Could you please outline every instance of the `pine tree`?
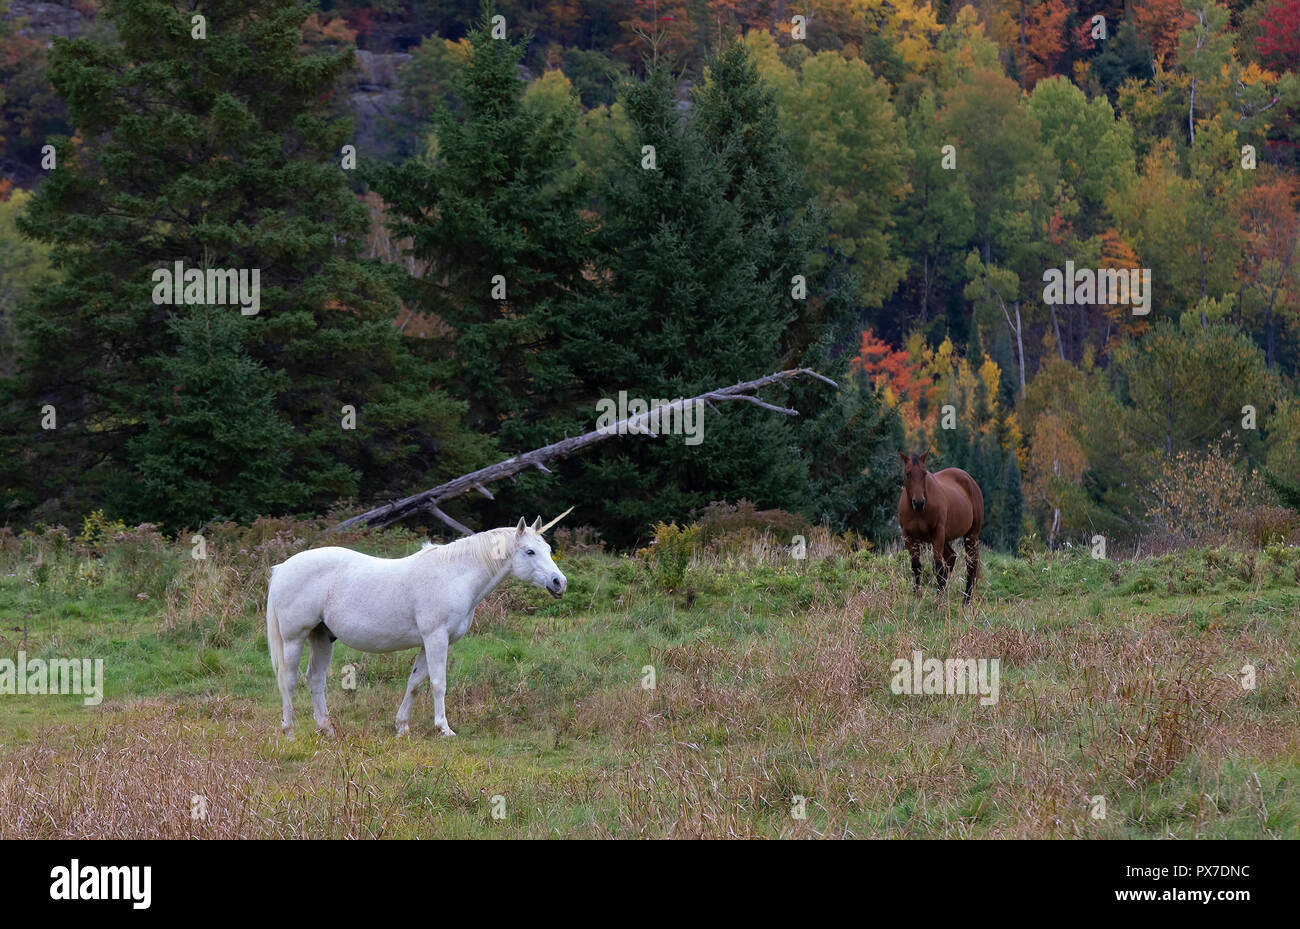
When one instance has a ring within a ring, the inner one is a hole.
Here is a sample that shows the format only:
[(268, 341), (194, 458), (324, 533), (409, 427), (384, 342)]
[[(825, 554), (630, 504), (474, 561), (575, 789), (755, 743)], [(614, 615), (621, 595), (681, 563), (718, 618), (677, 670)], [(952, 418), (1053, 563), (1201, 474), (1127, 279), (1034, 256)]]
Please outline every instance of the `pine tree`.
[(993, 545), (1001, 545), (1005, 512), (1004, 485), (1002, 479), (1002, 465), (1000, 449), (995, 435), (991, 431), (974, 438), (971, 449), (970, 467), (966, 469), (982, 490), (985, 508), (985, 520), (981, 538), (986, 539)]
[(487, 11), (480, 25), (468, 34), (471, 56), (453, 80), (458, 112), (442, 105), (434, 115), (433, 154), (375, 170), (374, 187), (387, 204), (394, 236), (414, 238), (413, 256), (426, 264), (425, 272), (410, 285), (412, 301), (421, 311), (437, 315), (456, 332), (452, 352), (456, 396), (469, 403), (468, 427), (498, 436), (504, 448), (521, 452), (557, 438), (553, 420), (566, 415), (572, 422), (575, 405), (574, 380), (556, 349), (584, 322), (572, 312), (572, 299), (586, 287), (582, 273), (588, 257), (590, 230), (581, 213), (587, 199), (582, 179), (568, 169), (579, 109), (573, 95), (559, 108), (527, 107), (517, 68), (526, 51), (527, 41), (494, 40)]
[(1020, 538), (1023, 531), (1024, 503), (1021, 475), (1017, 456), (1013, 450), (1006, 455), (1006, 462), (1003, 468), (1000, 483), (999, 504), (1001, 508), (999, 519), (998, 547), (1013, 554), (1018, 551)]
[[(955, 467), (970, 472), (972, 455), (974, 447), (969, 429), (963, 416), (958, 414), (955, 419), (954, 427), (950, 429), (939, 427), (935, 433), (935, 440), (938, 462), (942, 468)], [(951, 398), (947, 402), (952, 403), (959, 411), (963, 404)]]
[(132, 466), (117, 473), (109, 491), (122, 510), (142, 519), (175, 527), (196, 528), (213, 519), (250, 521), (266, 508), (279, 513), (301, 506), (302, 488), (286, 476), (291, 463), (292, 427), (274, 411), (274, 398), (283, 387), (283, 377), (273, 377), (249, 357), (242, 345), (242, 320), (223, 308), (201, 307), (167, 321), (178, 351), (161, 362), (162, 383), (173, 385), (170, 391), (159, 390), (151, 409), (142, 410), (146, 431), (127, 442), (126, 457)]
[[(460, 411), (436, 388), (430, 363), (418, 359), (392, 324), (398, 307), (389, 272), (354, 257), (369, 223), (366, 211), (349, 190), (338, 158), (351, 128), (327, 115), (329, 98), (350, 66), (350, 53), (304, 55), (299, 49), (301, 24), (310, 10), (298, 0), (214, 0), (203, 8), (205, 37), (197, 37), (191, 14), (161, 0), (106, 0), (102, 7), (120, 41), (91, 36), (54, 43), (49, 75), (84, 143), (56, 138), (57, 168), (49, 173), (21, 226), (24, 232), (51, 245), (62, 280), (35, 293), (18, 312), (20, 373), (8, 411), (7, 448), (31, 478), (27, 490), (42, 516), (72, 516), (107, 499), (113, 472), (131, 465), (131, 443), (155, 429), (149, 413), (173, 388), (179, 333), (167, 320), (196, 308), (155, 304), (154, 270), (174, 268), (259, 271), (260, 309), (254, 316), (225, 305), (239, 320), (247, 357), (280, 379), (275, 402), (253, 408), (290, 424), (288, 471), (299, 490), (287, 497), (273, 484), (255, 482), (268, 496), (245, 501), (252, 510), (322, 509), (341, 497), (387, 494), (483, 462), (489, 444), (456, 425)], [(37, 430), (37, 410), (48, 404), (57, 410), (58, 428)], [(341, 407), (350, 403), (357, 411), (357, 429), (341, 430)], [(119, 516), (136, 519), (128, 496), (108, 500)], [(182, 409), (194, 409), (209, 398), (188, 398), (181, 392)], [(269, 419), (253, 430), (270, 436), (278, 427)], [(222, 432), (233, 443), (226, 453), (244, 447), (243, 440)], [(176, 447), (171, 460), (192, 460)], [(180, 473), (176, 481), (208, 479)]]
[(897, 535), (896, 508), (901, 484), (897, 455), (905, 443), (903, 424), (896, 410), (889, 408), (862, 374), (841, 379), (839, 396), (831, 401), (822, 396), (823, 411), (815, 418), (820, 428), (814, 433), (813, 444), (803, 447), (810, 458), (807, 517), (836, 531), (852, 530), (880, 544)]
[[(797, 311), (778, 272), (787, 259), (773, 250), (773, 230), (779, 228), (779, 215), (760, 228), (747, 224), (772, 182), (734, 170), (742, 153), (730, 147), (723, 156), (700, 131), (697, 121), (680, 117), (669, 72), (657, 69), (625, 92), (624, 103), (634, 131), (604, 194), (605, 213), (597, 240), (601, 286), (578, 306), (582, 327), (576, 327), (561, 354), (593, 397), (615, 396), (623, 388), (633, 397), (673, 399), (768, 373), (777, 367), (782, 334)], [(765, 411), (732, 404), (719, 416), (708, 413), (703, 443), (687, 447), (679, 437), (624, 439), (581, 462), (582, 473), (570, 480), (575, 499), (589, 501), (588, 520), (625, 526), (624, 532), (638, 532), (657, 519), (682, 518), (713, 500), (746, 498), (761, 506), (803, 507), (806, 499), (806, 467), (784, 419)]]
[[(896, 494), (892, 472), (895, 450), (903, 442), (901, 422), (864, 380), (848, 376), (852, 353), (840, 350), (860, 333), (856, 295), (860, 286), (847, 261), (828, 247), (826, 215), (802, 183), (773, 92), (767, 87), (745, 45), (736, 40), (723, 47), (709, 62), (707, 79), (692, 101), (695, 128), (721, 162), (726, 181), (723, 196), (739, 211), (759, 285), (772, 294), (770, 306), (781, 324), (779, 367), (806, 366), (823, 373), (843, 385), (836, 399), (822, 382), (807, 380), (790, 383), (788, 399), (802, 415), (786, 425), (808, 474), (802, 496), (782, 504), (839, 530), (848, 529), (883, 537), (892, 518)], [(797, 300), (792, 294), (801, 279), (805, 294)]]

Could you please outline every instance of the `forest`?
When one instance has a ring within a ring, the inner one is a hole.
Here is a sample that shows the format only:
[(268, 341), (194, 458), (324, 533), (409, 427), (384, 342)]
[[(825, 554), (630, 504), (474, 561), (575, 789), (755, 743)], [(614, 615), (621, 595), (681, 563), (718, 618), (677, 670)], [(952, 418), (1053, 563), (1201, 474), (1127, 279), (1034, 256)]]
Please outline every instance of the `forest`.
[[(709, 414), (703, 442), (625, 436), (447, 510), (478, 529), (575, 506), (569, 521), (624, 549), (722, 504), (777, 511), (879, 544), (896, 537), (900, 449), (968, 470), (985, 490), (985, 543), (1008, 553), (1109, 540), (1158, 548), (1293, 535), (1300, 503), (1300, 126), (1300, 0), (1093, 2), (862, 0), (655, 0), (302, 4), (299, 0), (79, 0), (66, 6), (74, 37), (34, 30), (23, 0), (0, 0), (0, 517), (13, 530), (105, 519), (177, 532), (271, 516), (349, 514), (594, 427), (601, 407), (621, 397), (679, 398), (793, 367), (813, 368), (837, 383), (794, 382), (770, 395), (797, 418), (738, 403)], [(158, 274), (178, 267), (256, 272), (257, 304), (157, 299)]]

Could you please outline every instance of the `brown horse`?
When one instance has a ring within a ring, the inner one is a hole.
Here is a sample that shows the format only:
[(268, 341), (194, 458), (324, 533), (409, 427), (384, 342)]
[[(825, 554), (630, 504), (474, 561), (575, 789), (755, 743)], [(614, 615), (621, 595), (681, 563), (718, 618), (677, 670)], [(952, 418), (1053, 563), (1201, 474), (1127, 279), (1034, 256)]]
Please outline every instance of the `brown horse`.
[(969, 603), (979, 571), (979, 536), (984, 520), (984, 507), (981, 489), (968, 473), (958, 468), (950, 468), (934, 473), (928, 472), (925, 464), (928, 453), (910, 456), (900, 451), (900, 457), (904, 465), (904, 485), (898, 505), (899, 523), (909, 552), (916, 593), (920, 593), (921, 568), (920, 547), (925, 542), (932, 546), (933, 561), (939, 592), (944, 590), (957, 558), (951, 542), (963, 536), (967, 573), (964, 603)]

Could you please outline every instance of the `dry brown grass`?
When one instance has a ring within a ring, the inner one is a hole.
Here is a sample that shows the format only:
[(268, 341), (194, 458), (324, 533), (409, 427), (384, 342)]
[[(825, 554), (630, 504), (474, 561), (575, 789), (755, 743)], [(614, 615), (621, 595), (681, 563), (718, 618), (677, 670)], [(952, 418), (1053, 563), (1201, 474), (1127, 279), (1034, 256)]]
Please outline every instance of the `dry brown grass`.
[[(272, 746), (276, 736), (255, 726), (250, 734), (251, 708), (220, 700), (205, 709), (226, 722), (220, 733), (159, 703), (142, 703), (86, 728), (48, 731), (48, 743), (21, 747), (0, 763), (0, 838), (95, 839), (108, 837), (129, 839), (354, 838), (381, 838), (394, 818), (396, 801), (358, 770), (358, 760), (345, 744), (326, 744), (321, 749), (328, 757), (318, 778), (286, 783), (278, 765), (247, 750), (261, 738)], [(241, 744), (245, 751), (231, 751), (232, 744)]]
[[(120, 699), (74, 718), (54, 709), (0, 750), (0, 837), (592, 836), (753, 837), (1090, 837), (1296, 834), (1290, 779), (1297, 760), (1294, 600), (1279, 584), (1297, 565), (1286, 551), (1208, 553), (1133, 567), (1047, 556), (988, 565), (1005, 586), (964, 609), (957, 593), (912, 595), (905, 562), (855, 550), (850, 540), (809, 531), (809, 559), (795, 564), (785, 541), (749, 530), (694, 552), (680, 591), (665, 591), (650, 565), (595, 554), (571, 561), (572, 598), (556, 605), (515, 584), (498, 589), (480, 608), (472, 637), (454, 651), (447, 707), (461, 738), (441, 741), (433, 734), (426, 697), (417, 702), (410, 740), (394, 741), (391, 722), (411, 656), (363, 656), (360, 690), (345, 695), (330, 682), (338, 739), (281, 740), (259, 616), (268, 567), (310, 542), (310, 532), (269, 521), (251, 531), (211, 530), (207, 562), (184, 564), (158, 608), (155, 649), (180, 664), (194, 651), (220, 652), (222, 671), (208, 678), (203, 667), (165, 699)], [(1001, 663), (1001, 701), (985, 708), (976, 698), (891, 694), (890, 663), (919, 649), (930, 657), (997, 658)], [(71, 584), (85, 557), (58, 553), (65, 536), (41, 541), (23, 576)], [(140, 533), (141, 554), (116, 566), (132, 578), (149, 564), (148, 533)], [(1244, 692), (1235, 676), (1245, 662), (1259, 669), (1260, 688)], [(1200, 596), (1195, 585), (1225, 581), (1241, 593)], [(1090, 817), (1090, 797), (1106, 797), (1108, 818)], [(500, 822), (486, 812), (499, 794), (509, 809)], [(207, 797), (208, 818), (191, 817), (195, 795)], [(644, 664), (655, 667), (656, 687), (640, 687)], [(1060, 595), (1078, 576), (1095, 587)], [(1135, 579), (1148, 583), (1131, 594), (1114, 592)], [(794, 815), (798, 797), (806, 798), (806, 819)]]

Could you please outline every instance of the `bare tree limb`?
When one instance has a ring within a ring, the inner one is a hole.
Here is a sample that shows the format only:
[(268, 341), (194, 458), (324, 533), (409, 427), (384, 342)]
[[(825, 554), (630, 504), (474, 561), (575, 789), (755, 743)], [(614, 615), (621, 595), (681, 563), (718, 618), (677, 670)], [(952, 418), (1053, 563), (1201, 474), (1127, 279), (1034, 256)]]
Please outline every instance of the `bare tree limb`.
[(748, 401), (766, 409), (788, 415), (798, 415), (798, 411), (790, 408), (785, 408), (770, 404), (755, 397), (750, 395), (734, 395), (721, 398), (727, 400), (743, 400)]
[(430, 503), (427, 507), (433, 515), (452, 528), (466, 535), (473, 535), (474, 532), (445, 513), (435, 504)]
[(440, 509), (439, 503), (476, 491), (492, 499), (486, 485), (505, 479), (516, 480), (516, 475), (532, 467), (546, 474), (554, 473), (543, 463), (564, 458), (588, 446), (616, 435), (631, 434), (651, 434), (648, 427), (653, 413), (659, 419), (689, 405), (706, 404), (717, 411), (712, 401), (744, 400), (770, 410), (788, 415), (799, 415), (796, 410), (772, 405), (752, 395), (753, 391), (803, 375), (812, 377), (837, 387), (834, 381), (810, 369), (801, 368), (782, 371), (689, 398), (684, 398), (602, 428), (518, 455), (421, 492), (389, 503), (352, 517), (334, 526), (330, 532), (356, 526), (384, 527), (422, 511), (430, 512), (441, 521), (464, 534), (473, 534), (471, 530), (453, 519)]

